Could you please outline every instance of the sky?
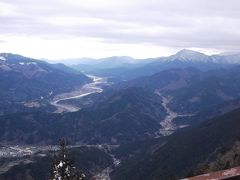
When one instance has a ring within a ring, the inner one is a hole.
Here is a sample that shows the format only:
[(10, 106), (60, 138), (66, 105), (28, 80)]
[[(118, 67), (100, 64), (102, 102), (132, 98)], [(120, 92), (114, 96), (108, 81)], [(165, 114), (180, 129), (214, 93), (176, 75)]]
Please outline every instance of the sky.
[(7, 52), (20, 54), (31, 57), (38, 58), (45, 58), (54, 60), (61, 59), (86, 57), (99, 58), (111, 56), (131, 56), (135, 58), (141, 58), (167, 56), (185, 48), (199, 51), (208, 54), (212, 54), (226, 52), (235, 52), (240, 50), (240, 0), (0, 0), (0, 52)]

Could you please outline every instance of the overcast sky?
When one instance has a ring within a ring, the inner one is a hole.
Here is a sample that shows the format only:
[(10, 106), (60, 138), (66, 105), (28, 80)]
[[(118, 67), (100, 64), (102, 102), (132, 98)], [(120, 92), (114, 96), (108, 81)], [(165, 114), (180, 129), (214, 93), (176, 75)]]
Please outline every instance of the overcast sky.
[(227, 51), (240, 51), (240, 0), (0, 0), (0, 52), (8, 52), (17, 53), (37, 58), (62, 59), (67, 58), (88, 57), (92, 57), (96, 58), (100, 57), (125, 55), (140, 58), (163, 56), (169, 55), (183, 48), (189, 48), (210, 54)]

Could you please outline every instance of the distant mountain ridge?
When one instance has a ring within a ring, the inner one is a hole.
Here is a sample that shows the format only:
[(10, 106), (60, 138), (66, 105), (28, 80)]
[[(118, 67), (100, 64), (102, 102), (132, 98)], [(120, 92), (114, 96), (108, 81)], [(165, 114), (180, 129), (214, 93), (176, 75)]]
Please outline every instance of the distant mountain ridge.
[(225, 101), (230, 101), (240, 97), (239, 88), (240, 90), (240, 75), (239, 77), (240, 69), (240, 64), (233, 67), (226, 69), (219, 69), (206, 71), (202, 71), (196, 68), (181, 68), (164, 70), (154, 74), (154, 75), (144, 77), (140, 77), (130, 81), (125, 81), (121, 83), (116, 84), (116, 88), (131, 87), (139, 87), (152, 90), (152, 91), (159, 90), (166, 96), (172, 97), (168, 107), (170, 107), (177, 112), (194, 113), (198, 112), (200, 110)]
[(183, 49), (175, 54), (168, 57), (164, 57), (144, 59), (136, 59), (128, 57), (113, 57), (105, 58), (101, 60), (95, 60), (90, 59), (89, 63), (84, 63), (73, 66), (77, 70), (78, 70), (97, 75), (102, 76), (110, 77), (114, 80), (127, 80), (136, 78), (136, 77), (152, 75), (163, 70), (175, 68), (185, 68), (192, 67), (197, 68), (204, 71), (213, 69), (226, 68), (236, 65), (240, 64), (240, 54), (218, 55), (213, 55), (209, 56), (199, 52), (186, 49)]
[(210, 63), (223, 63), (236, 64), (240, 64), (240, 53), (228, 54), (223, 54), (207, 55), (203, 53), (200, 53), (200, 52), (187, 49), (183, 49), (175, 54), (166, 58), (167, 61), (172, 61), (176, 60), (181, 61), (201, 62)]
[[(114, 61), (116, 63), (133, 63), (131, 64), (139, 63), (139, 59), (136, 59), (132, 57), (128, 56), (109, 56), (111, 57), (99, 58), (92, 58), (88, 57), (78, 58), (67, 59), (57, 60), (56, 61), (57, 62), (63, 63), (67, 65), (71, 65), (86, 64), (86, 65), (89, 64), (89, 65), (94, 64), (103, 64), (108, 63), (112, 61)], [(51, 62), (55, 62), (55, 61), (50, 61)]]
[[(135, 58), (128, 56), (114, 56), (102, 58), (92, 58), (88, 57), (80, 58), (68, 59), (58, 60), (55, 62), (60, 62), (65, 64), (67, 65), (88, 64), (99, 64), (108, 62), (109, 64), (112, 60), (115, 64), (116, 63), (122, 64), (120, 63), (134, 64), (144, 62), (149, 63), (153, 61), (166, 61), (164, 60), (170, 61), (172, 60), (187, 61), (185, 60), (192, 61), (213, 62), (218, 63), (236, 63), (240, 64), (240, 52), (230, 53), (223, 53), (211, 55), (207, 55), (203, 53), (196, 51), (187, 49), (183, 49), (172, 55), (164, 57), (146, 58), (138, 59), (140, 58)], [(56, 61), (52, 61), (50, 62), (54, 62)], [(222, 58), (222, 60), (219, 59)]]

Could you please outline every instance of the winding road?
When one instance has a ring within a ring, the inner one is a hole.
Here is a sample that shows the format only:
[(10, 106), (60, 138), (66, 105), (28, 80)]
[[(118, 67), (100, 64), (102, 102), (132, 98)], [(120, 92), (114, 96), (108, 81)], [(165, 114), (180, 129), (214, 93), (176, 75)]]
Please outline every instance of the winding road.
[(55, 111), (56, 113), (69, 112), (74, 112), (79, 110), (81, 108), (71, 104), (61, 103), (61, 101), (74, 99), (78, 99), (91, 94), (95, 93), (99, 93), (103, 91), (103, 90), (100, 85), (107, 84), (107, 80), (104, 78), (91, 75), (86, 75), (89, 77), (94, 81), (90, 83), (83, 86), (76, 90), (66, 93), (64, 93), (56, 95), (50, 103), (57, 108), (57, 111)]

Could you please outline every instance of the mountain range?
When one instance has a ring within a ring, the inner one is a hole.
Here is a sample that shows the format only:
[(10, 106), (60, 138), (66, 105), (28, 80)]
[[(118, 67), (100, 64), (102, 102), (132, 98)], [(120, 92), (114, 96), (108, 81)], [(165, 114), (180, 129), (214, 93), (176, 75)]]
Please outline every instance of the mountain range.
[(39, 107), (41, 102), (44, 103), (46, 98), (49, 98), (55, 94), (62, 92), (66, 92), (90, 82), (91, 82), (91, 79), (85, 75), (70, 68), (62, 64), (50, 64), (43, 61), (30, 58), (14, 54), (4, 53), (0, 53), (0, 95), (1, 99), (0, 108), (0, 114), (13, 112), (30, 107)]
[[(198, 171), (202, 164), (210, 164), (217, 161), (218, 156), (222, 149), (233, 148), (240, 136), (239, 132), (240, 98), (240, 66), (238, 60), (240, 54), (224, 55), (214, 55), (210, 56), (190, 50), (182, 50), (174, 55), (167, 57), (138, 61), (129, 57), (114, 57), (102, 59), (95, 63), (91, 59), (84, 65), (67, 66), (63, 64), (53, 64), (40, 60), (24, 57), (20, 55), (5, 53), (0, 53), (0, 142), (3, 144), (0, 149), (6, 144), (16, 144), (36, 146), (43, 146), (57, 144), (58, 140), (63, 137), (72, 145), (94, 145), (94, 148), (84, 148), (84, 153), (88, 155), (89, 160), (79, 161), (79, 167), (87, 167), (88, 178), (92, 178), (97, 172), (102, 171), (107, 167), (113, 168), (109, 174), (112, 179), (173, 179), (184, 178)], [(37, 177), (36, 166), (44, 168), (44, 161), (48, 162), (52, 155), (47, 153), (45, 159), (36, 154), (25, 158), (33, 162), (33, 167), (27, 163), (20, 168), (19, 163), (23, 160), (14, 159), (15, 165), (7, 171), (0, 173), (0, 179), (16, 177), (16, 173), (26, 177)], [(51, 103), (58, 94), (63, 96), (60, 102), (64, 105), (72, 105), (78, 107), (78, 111), (61, 113), (56, 111), (56, 104)], [(102, 85), (92, 77), (83, 73), (88, 73), (104, 77), (110, 83)], [(109, 150), (98, 149), (99, 144), (117, 147)], [(113, 167), (112, 157), (119, 159), (120, 165)], [(83, 150), (77, 148), (75, 153), (83, 156)], [(93, 88), (102, 90), (94, 93), (87, 92)], [(41, 171), (42, 177), (47, 177), (46, 170)], [(2, 161), (10, 163), (13, 159), (9, 158)], [(96, 153), (97, 161), (90, 157)], [(71, 96), (71, 92), (79, 93)]]
[[(189, 175), (189, 173), (202, 163), (210, 162), (211, 160), (215, 159), (217, 155), (222, 149), (230, 148), (233, 144), (239, 140), (239, 116), (240, 110), (238, 109), (218, 118), (212, 119), (197, 126), (184, 130), (186, 131), (179, 132), (174, 135), (165, 138), (149, 141), (136, 142), (135, 144), (130, 144), (120, 147), (116, 152), (121, 159), (125, 159), (125, 163), (122, 163), (122, 166), (117, 169), (112, 173), (113, 179), (125, 179), (123, 178), (132, 179), (176, 179), (183, 178)], [(132, 157), (127, 157), (130, 153)]]
[(128, 57), (111, 57), (97, 60), (89, 59), (89, 61), (85, 59), (83, 63), (76, 64), (72, 67), (78, 70), (97, 75), (102, 76), (110, 77), (114, 81), (134, 79), (134, 78), (142, 76), (152, 75), (162, 70), (166, 70), (172, 68), (181, 68), (194, 67), (204, 71), (219, 68), (223, 68), (232, 67), (232, 66), (240, 63), (239, 60), (240, 54), (236, 53), (235, 54), (219, 55), (213, 55), (209, 56), (199, 52), (186, 49), (183, 49), (175, 54), (168, 57), (164, 57), (143, 59), (135, 59)]

